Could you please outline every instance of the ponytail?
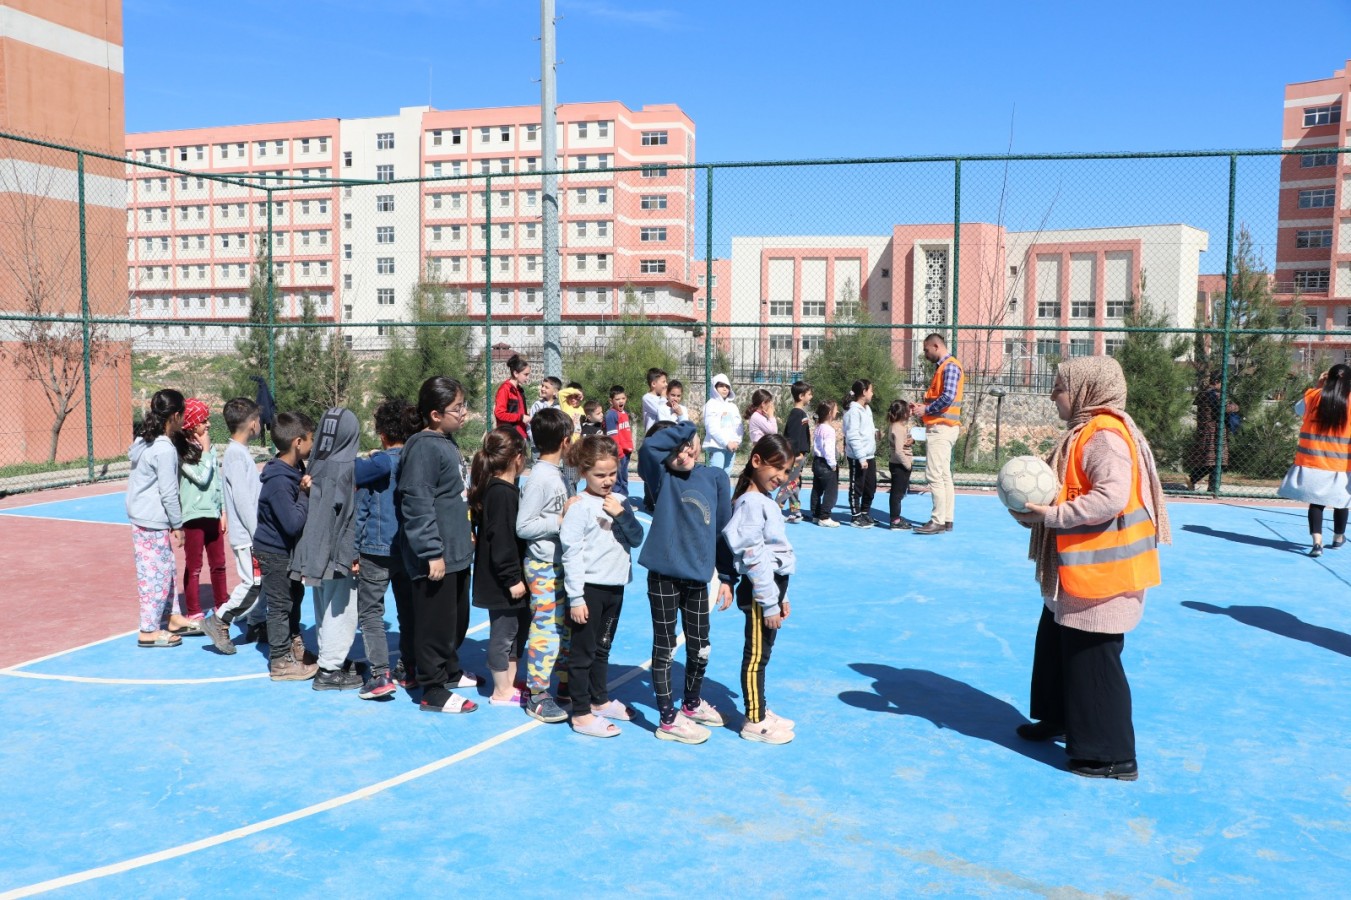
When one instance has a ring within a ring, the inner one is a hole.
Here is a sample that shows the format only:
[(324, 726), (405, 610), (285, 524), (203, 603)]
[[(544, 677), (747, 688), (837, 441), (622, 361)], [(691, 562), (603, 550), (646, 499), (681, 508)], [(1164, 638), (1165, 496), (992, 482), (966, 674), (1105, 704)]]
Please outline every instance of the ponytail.
[(736, 500), (749, 489), (756, 470), (754, 463), (757, 455), (764, 466), (788, 467), (796, 456), (787, 438), (783, 434), (773, 433), (764, 436), (753, 446), (745, 466), (740, 474), (732, 499)]

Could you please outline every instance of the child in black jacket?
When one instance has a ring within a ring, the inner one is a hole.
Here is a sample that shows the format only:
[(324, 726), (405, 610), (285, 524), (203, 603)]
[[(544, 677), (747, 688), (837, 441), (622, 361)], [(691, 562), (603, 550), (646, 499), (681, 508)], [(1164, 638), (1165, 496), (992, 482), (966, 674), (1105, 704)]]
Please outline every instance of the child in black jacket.
[(523, 652), (531, 615), (523, 567), (525, 544), (517, 536), (516, 523), (520, 497), (517, 480), (524, 465), (525, 442), (515, 430), (500, 428), (486, 434), (482, 448), (473, 458), (468, 501), (476, 535), (472, 605), (489, 610), (490, 627), (487, 660), (493, 683), (490, 705), (523, 707), (522, 692), (516, 687), (518, 662)]

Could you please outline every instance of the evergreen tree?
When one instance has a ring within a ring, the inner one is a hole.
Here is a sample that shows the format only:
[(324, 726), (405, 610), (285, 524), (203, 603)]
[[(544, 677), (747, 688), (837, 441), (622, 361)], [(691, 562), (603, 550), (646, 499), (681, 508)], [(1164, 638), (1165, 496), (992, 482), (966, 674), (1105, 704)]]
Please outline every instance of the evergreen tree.
[(238, 358), (238, 364), (220, 392), (228, 399), (237, 396), (254, 397), (257, 390), (256, 384), (251, 380), (251, 376), (259, 376), (266, 380), (269, 374), (268, 353), (268, 338), (269, 308), (267, 290), (266, 257), (261, 251), (253, 264), (248, 291), (249, 299), (249, 308), (245, 334), (237, 340), (235, 345)]
[(275, 398), (279, 410), (301, 411), (316, 420), (330, 406), (350, 406), (353, 402), (352, 391), (355, 373), (355, 361), (339, 329), (319, 327), (314, 303), (307, 295), (302, 302), (301, 327), (283, 329), (276, 355), (276, 383)]
[(821, 346), (806, 364), (803, 378), (812, 385), (816, 399), (840, 402), (856, 379), (870, 379), (874, 386), (874, 398), (871, 405), (875, 420), (883, 422), (888, 407), (897, 394), (899, 374), (892, 355), (889, 330), (852, 327), (848, 325), (867, 325), (870, 321), (867, 311), (858, 301), (858, 296), (851, 281), (846, 281), (837, 304), (837, 313), (842, 309), (845, 315), (837, 315)]
[(428, 377), (445, 375), (459, 380), (465, 388), (467, 401), (472, 409), (482, 381), (472, 353), (473, 330), (459, 291), (450, 291), (438, 284), (424, 280), (413, 287), (410, 294), (410, 314), (414, 322), (445, 322), (447, 327), (394, 327), (390, 346), (382, 358), (376, 377), (377, 398), (393, 397), (415, 402), (420, 386)]
[(665, 340), (662, 325), (649, 322), (638, 301), (632, 285), (625, 287), (625, 311), (617, 325), (610, 329), (604, 349), (583, 351), (567, 361), (564, 381), (576, 381), (581, 384), (588, 399), (597, 399), (604, 406), (608, 405), (608, 389), (615, 384), (622, 385), (630, 399), (629, 410), (635, 409), (639, 398), (647, 391), (646, 374), (649, 368), (660, 368), (672, 374), (679, 371), (680, 355)]
[[(1193, 403), (1192, 370), (1183, 362), (1188, 350), (1186, 338), (1178, 335), (1155, 331), (1133, 331), (1127, 333), (1119, 350), (1114, 355), (1124, 371), (1128, 389), (1127, 411), (1136, 422), (1150, 443), (1160, 468), (1177, 467), (1189, 443), (1190, 431), (1183, 425)], [(1141, 328), (1164, 328), (1172, 324), (1164, 312), (1152, 309), (1143, 295), (1132, 299), (1131, 310), (1125, 318), (1125, 326)]]

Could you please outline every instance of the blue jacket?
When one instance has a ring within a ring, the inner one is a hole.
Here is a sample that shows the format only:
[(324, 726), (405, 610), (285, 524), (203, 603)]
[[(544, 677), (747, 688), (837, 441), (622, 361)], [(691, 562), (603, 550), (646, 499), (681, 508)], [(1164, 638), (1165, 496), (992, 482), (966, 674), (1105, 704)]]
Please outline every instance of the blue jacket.
[(394, 496), (397, 483), (397, 472), (402, 446), (372, 452), (367, 459), (359, 458), (355, 461), (356, 503), (356, 549), (358, 553), (375, 556), (392, 556), (398, 527), (394, 503)]
[(729, 480), (724, 472), (698, 464), (688, 473), (671, 471), (666, 461), (683, 445), (697, 437), (694, 423), (684, 422), (664, 429), (645, 439), (639, 450), (639, 472), (644, 484), (644, 506), (653, 518), (638, 562), (651, 572), (676, 578), (707, 582), (716, 570), (721, 581), (730, 585), (736, 582), (734, 559), (721, 535), (732, 516)]
[(258, 504), (258, 524), (253, 536), (255, 550), (267, 553), (289, 555), (299, 541), (307, 519), (309, 495), (300, 490), (300, 481), (304, 472), (303, 468), (296, 468), (274, 456), (264, 467), (260, 476), (262, 484)]

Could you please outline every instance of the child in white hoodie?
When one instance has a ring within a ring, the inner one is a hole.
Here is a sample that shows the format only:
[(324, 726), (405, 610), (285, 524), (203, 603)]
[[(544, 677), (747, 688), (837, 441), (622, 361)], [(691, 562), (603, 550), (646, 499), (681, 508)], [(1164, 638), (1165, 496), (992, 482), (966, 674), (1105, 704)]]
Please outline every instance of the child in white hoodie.
[(725, 470), (730, 480), (732, 466), (744, 432), (741, 411), (737, 408), (733, 391), (727, 375), (720, 373), (713, 377), (712, 389), (704, 409), (705, 437), (703, 448), (708, 455), (708, 466)]

